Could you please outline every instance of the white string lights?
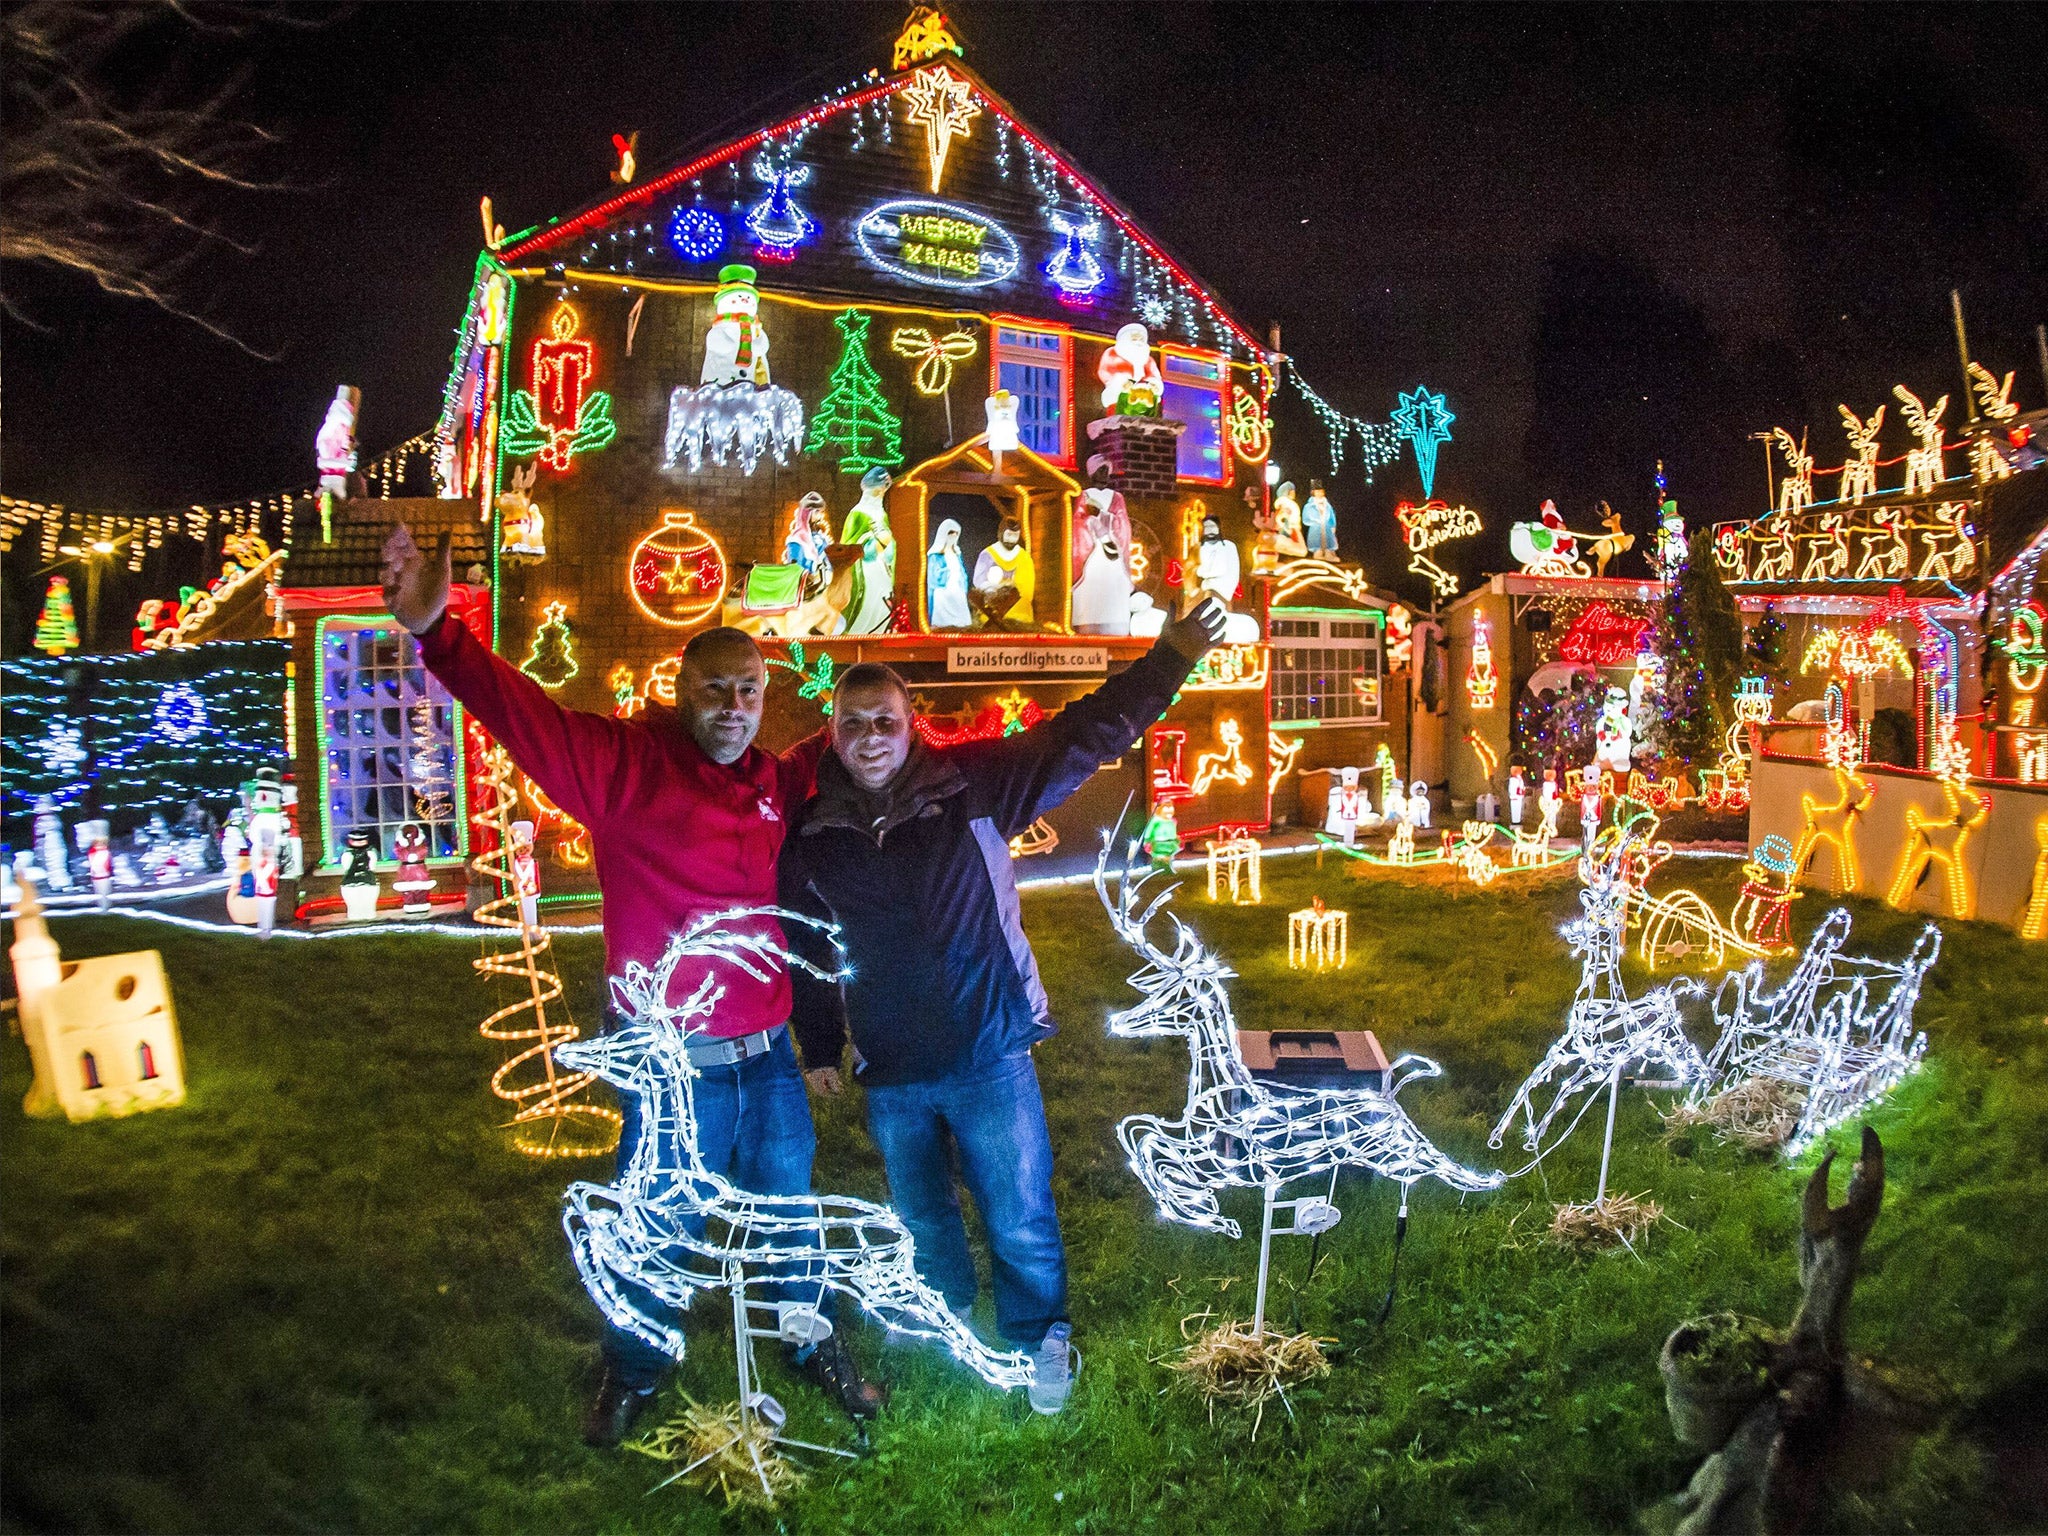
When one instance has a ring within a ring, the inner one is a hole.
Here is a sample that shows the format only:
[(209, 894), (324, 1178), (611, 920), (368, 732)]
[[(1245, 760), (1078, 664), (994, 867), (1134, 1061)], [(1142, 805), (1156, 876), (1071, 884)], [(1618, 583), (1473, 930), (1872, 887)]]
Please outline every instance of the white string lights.
[(1391, 1066), (1384, 1089), (1280, 1087), (1255, 1080), (1244, 1063), (1225, 983), (1235, 974), (1176, 917), (1168, 913), (1175, 939), (1169, 951), (1147, 938), (1147, 927), (1178, 887), (1169, 886), (1140, 908), (1150, 876), (1133, 873), (1141, 845), (1132, 841), (1113, 897), (1108, 873), (1110, 833), (1095, 871), (1095, 886), (1117, 935), (1147, 962), (1129, 981), (1145, 1001), (1110, 1016), (1109, 1033), (1127, 1039), (1181, 1034), (1189, 1040), (1191, 1059), (1186, 1108), (1176, 1120), (1137, 1114), (1120, 1121), (1117, 1132), (1132, 1168), (1165, 1219), (1236, 1238), (1241, 1227), (1219, 1211), (1217, 1192), (1228, 1187), (1263, 1189), (1270, 1209), (1279, 1188), (1292, 1180), (1358, 1165), (1408, 1188), (1423, 1178), (1435, 1178), (1461, 1192), (1489, 1191), (1504, 1182), (1500, 1172), (1469, 1170), (1431, 1144), (1395, 1102), (1408, 1082), (1442, 1075), (1436, 1062), (1406, 1054)]
[[(1680, 980), (1631, 999), (1619, 974), (1631, 890), (1630, 865), (1644, 839), (1641, 829), (1632, 826), (1595, 844), (1590, 838), (1579, 865), (1585, 916), (1566, 925), (1563, 932), (1582, 961), (1582, 975), (1562, 1034), (1519, 1088), (1490, 1135), (1489, 1146), (1499, 1148), (1519, 1112), (1524, 1122), (1524, 1147), (1537, 1152), (1555, 1117), (1571, 1098), (1604, 1086), (1617, 1093), (1621, 1076), (1630, 1066), (1663, 1072), (1665, 1080), (1649, 1086), (1687, 1087), (1706, 1077), (1706, 1065), (1685, 1032), (1676, 1002), (1680, 995), (1698, 995), (1702, 989), (1692, 980)], [(1539, 1116), (1532, 1101), (1547, 1085), (1562, 1078), (1548, 1108)], [(1607, 1162), (1603, 1154), (1602, 1194)]]
[[(850, 1197), (761, 1195), (741, 1190), (708, 1168), (699, 1149), (688, 1038), (711, 1020), (726, 989), (709, 974), (680, 1005), (667, 1001), (677, 963), (689, 958), (721, 962), (763, 981), (775, 965), (795, 966), (829, 983), (847, 974), (837, 927), (765, 906), (709, 915), (672, 939), (653, 968), (634, 962), (610, 984), (625, 1025), (605, 1035), (557, 1047), (556, 1058), (573, 1071), (599, 1076), (641, 1101), (641, 1131), (627, 1166), (613, 1184), (572, 1183), (565, 1194), (564, 1226), (576, 1265), (593, 1300), (614, 1324), (680, 1361), (685, 1353), (684, 1333), (671, 1319), (701, 1289), (725, 1286), (733, 1295), (745, 1407), (751, 1329), (746, 1309), (776, 1307), (746, 1299), (747, 1286), (772, 1276), (796, 1276), (818, 1299), (799, 1312), (780, 1308), (782, 1336), (815, 1338), (830, 1332), (820, 1306), (827, 1289), (844, 1294), (901, 1334), (937, 1340), (990, 1385), (1005, 1390), (1029, 1384), (1034, 1374), (1029, 1355), (988, 1348), (916, 1272), (912, 1237), (893, 1209)], [(833, 968), (821, 969), (787, 948), (778, 933), (757, 930), (776, 920), (815, 929), (832, 944)], [(660, 1313), (645, 1308), (626, 1287), (642, 1287), (660, 1303)]]
[[(1805, 1094), (1799, 1119), (1784, 1149), (1794, 1156), (1918, 1070), (1927, 1046), (1925, 1034), (1911, 1028), (1921, 982), (1940, 954), (1941, 932), (1927, 924), (1905, 961), (1890, 963), (1840, 953), (1852, 925), (1846, 909), (1836, 909), (1823, 920), (1791, 975), (1775, 993), (1765, 994), (1760, 960), (1724, 978), (1713, 1005), (1721, 1032), (1706, 1062), (1713, 1076), (1696, 1083), (1687, 1102), (1693, 1107), (1755, 1079), (1786, 1083)], [(1889, 980), (1891, 988), (1874, 1008), (1870, 1005), (1870, 986)]]

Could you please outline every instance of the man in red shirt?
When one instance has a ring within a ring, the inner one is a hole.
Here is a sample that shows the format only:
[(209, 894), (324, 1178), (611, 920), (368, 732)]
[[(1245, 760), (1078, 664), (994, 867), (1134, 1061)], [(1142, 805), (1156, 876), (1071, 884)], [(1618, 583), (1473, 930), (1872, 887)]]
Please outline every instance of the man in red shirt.
[[(765, 665), (750, 636), (720, 628), (694, 636), (683, 653), (673, 711), (654, 705), (628, 721), (566, 709), (446, 614), (451, 575), (450, 535), (428, 556), (401, 525), (383, 550), (383, 594), (390, 613), (416, 638), (422, 663), (499, 742), (555, 805), (589, 829), (602, 901), (607, 976), (621, 977), (630, 961), (653, 967), (671, 938), (702, 916), (735, 908), (776, 906), (776, 865), (789, 818), (809, 794), (826, 741), (823, 731), (778, 757), (754, 747), (766, 689)], [(740, 1188), (764, 1194), (809, 1194), (815, 1138), (806, 1091), (786, 1027), (791, 1007), (790, 982), (780, 967), (761, 979), (721, 966), (718, 981), (726, 989), (716, 1020), (688, 1049), (700, 1074), (695, 1097), (704, 1162)], [(609, 1327), (604, 1341), (605, 1372), (583, 1432), (590, 1444), (616, 1445), (644, 1409), (672, 1360), (622, 1329)], [(881, 1394), (860, 1379), (851, 1354), (837, 1332), (792, 1349), (792, 1361), (857, 1417), (873, 1415)], [(670, 995), (687, 998), (703, 978), (708, 962), (685, 962), (677, 967)], [(635, 1103), (628, 1101), (618, 1156), (623, 1168), (640, 1131)], [(794, 1295), (784, 1303), (786, 1315), (804, 1306)], [(762, 930), (780, 932), (773, 918), (759, 918)], [(794, 1336), (805, 1319), (784, 1316)]]

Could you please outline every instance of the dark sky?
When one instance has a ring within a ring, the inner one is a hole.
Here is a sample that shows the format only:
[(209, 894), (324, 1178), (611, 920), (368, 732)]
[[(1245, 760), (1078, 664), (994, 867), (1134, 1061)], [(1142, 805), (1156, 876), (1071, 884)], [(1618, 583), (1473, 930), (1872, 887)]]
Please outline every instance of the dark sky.
[[(1869, 8), (1007, 5), (967, 0), (950, 8), (974, 66), (1261, 331), (1274, 320), (1307, 378), (1344, 409), (1379, 420), (1418, 381), (1446, 392), (1459, 419), (1440, 461), (1438, 491), (1482, 508), (1491, 532), (1465, 568), (1496, 567), (1506, 525), (1548, 494), (1582, 527), (1602, 496), (1647, 528), (1650, 468), (1661, 455), (1691, 519), (1755, 512), (1765, 492), (1758, 428), (1811, 426), (1822, 465), (1841, 461), (1837, 399), (1867, 411), (1903, 379), (1926, 395), (1960, 393), (1947, 291), (1962, 288), (1975, 354), (2041, 404), (2032, 328), (2048, 315), (2048, 75), (2042, 9), (2016, 6)], [(283, 138), (266, 169), (306, 190), (223, 199), (221, 219), (262, 250), (202, 266), (187, 287), (192, 302), (279, 361), (257, 361), (187, 325), (62, 277), (10, 269), (8, 287), (49, 330), (5, 322), (5, 490), (90, 507), (138, 509), (262, 494), (311, 479), (311, 441), (336, 382), (361, 386), (366, 454), (432, 424), (478, 241), (477, 196), (488, 191), (512, 230), (606, 193), (612, 131), (640, 127), (642, 167), (749, 128), (881, 63), (908, 6), (896, 5), (365, 5), (318, 27), (209, 39), (169, 26), (140, 69), (159, 85), (197, 84), (252, 65), (240, 112)], [(1349, 544), (1396, 574), (1391, 500), (1416, 491), (1412, 458), (1367, 489), (1352, 470), (1332, 485)], [(1327, 466), (1298, 435), (1288, 469), (1303, 479)]]

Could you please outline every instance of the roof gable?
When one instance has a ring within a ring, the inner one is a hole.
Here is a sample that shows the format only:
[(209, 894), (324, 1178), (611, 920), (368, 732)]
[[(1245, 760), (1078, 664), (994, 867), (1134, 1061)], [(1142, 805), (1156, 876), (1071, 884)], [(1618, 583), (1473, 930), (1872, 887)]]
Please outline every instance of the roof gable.
[(1260, 342), (1210, 291), (1056, 146), (1032, 129), (970, 68), (944, 55), (839, 95), (705, 154), (690, 158), (505, 246), (498, 258), (516, 270), (565, 276), (581, 271), (707, 282), (726, 261), (757, 263), (766, 285), (911, 302), (937, 299), (1109, 332), (1135, 320), (1159, 341), (1222, 351), (1247, 359), (1264, 355)]

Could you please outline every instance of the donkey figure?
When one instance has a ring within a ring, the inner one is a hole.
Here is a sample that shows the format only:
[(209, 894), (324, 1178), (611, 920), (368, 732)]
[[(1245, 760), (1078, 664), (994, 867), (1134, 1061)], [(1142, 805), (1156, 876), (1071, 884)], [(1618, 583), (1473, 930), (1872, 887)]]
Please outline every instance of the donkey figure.
[[(1562, 1107), (1576, 1095), (1614, 1083), (1632, 1063), (1662, 1069), (1669, 1079), (1654, 1086), (1686, 1087), (1706, 1076), (1706, 1064), (1684, 1030), (1676, 999), (1698, 995), (1704, 990), (1697, 981), (1684, 977), (1636, 998), (1629, 998), (1620, 973), (1620, 958), (1626, 943), (1627, 912), (1635, 887), (1633, 862), (1645, 857), (1648, 836), (1639, 817), (1587, 840), (1579, 865), (1585, 916), (1565, 926), (1565, 935), (1582, 961), (1581, 979), (1562, 1034), (1518, 1090), (1489, 1137), (1489, 1147), (1499, 1148), (1518, 1112), (1524, 1117), (1524, 1148), (1536, 1151)], [(1562, 1079), (1547, 1110), (1538, 1116), (1531, 1101), (1553, 1080)]]
[[(1027, 1354), (990, 1350), (915, 1271), (913, 1237), (892, 1209), (848, 1196), (765, 1196), (741, 1190), (706, 1168), (699, 1147), (687, 1037), (713, 1015), (725, 989), (709, 974), (679, 1007), (667, 1001), (677, 963), (689, 957), (717, 960), (763, 980), (777, 961), (831, 982), (847, 974), (836, 928), (779, 908), (745, 908), (707, 916), (674, 938), (653, 968), (631, 962), (611, 990), (628, 1023), (611, 1033), (558, 1047), (557, 1059), (565, 1066), (599, 1076), (643, 1102), (642, 1132), (627, 1166), (613, 1183), (572, 1182), (565, 1194), (564, 1226), (579, 1273), (594, 1301), (615, 1324), (681, 1361), (685, 1337), (666, 1314), (687, 1308), (698, 1289), (723, 1286), (733, 1294), (743, 1404), (749, 1401), (751, 1339), (778, 1332), (753, 1328), (747, 1309), (778, 1310), (745, 1295), (756, 1276), (801, 1277), (797, 1285), (842, 1293), (901, 1334), (938, 1339), (983, 1380), (1004, 1391), (1029, 1384), (1034, 1374)], [(789, 949), (779, 933), (745, 932), (748, 921), (766, 918), (815, 928), (832, 947), (833, 966), (823, 970)], [(831, 1326), (815, 1306), (780, 1312), (783, 1336), (823, 1337)], [(630, 1293), (628, 1286), (644, 1289), (663, 1305), (657, 1316)]]
[[(1178, 887), (1170, 885), (1141, 907), (1151, 875), (1134, 872), (1138, 843), (1132, 841), (1113, 895), (1107, 868), (1112, 833), (1106, 833), (1094, 883), (1115, 931), (1147, 963), (1129, 979), (1144, 1001), (1109, 1018), (1109, 1033), (1126, 1038), (1184, 1035), (1192, 1056), (1186, 1108), (1178, 1119), (1136, 1114), (1120, 1122), (1117, 1134), (1133, 1169), (1166, 1219), (1237, 1238), (1241, 1227), (1220, 1212), (1216, 1192), (1226, 1186), (1264, 1189), (1270, 1207), (1280, 1186), (1294, 1179), (1357, 1164), (1408, 1188), (1429, 1176), (1465, 1193), (1497, 1188), (1503, 1175), (1467, 1169), (1433, 1146), (1396, 1103), (1396, 1094), (1411, 1080), (1442, 1075), (1438, 1064), (1412, 1054), (1395, 1061), (1385, 1088), (1311, 1089), (1269, 1084), (1253, 1079), (1243, 1060), (1225, 982), (1235, 974), (1176, 917), (1168, 913), (1174, 936), (1171, 951), (1148, 939), (1147, 928)], [(1334, 1207), (1321, 1218), (1333, 1225)]]

